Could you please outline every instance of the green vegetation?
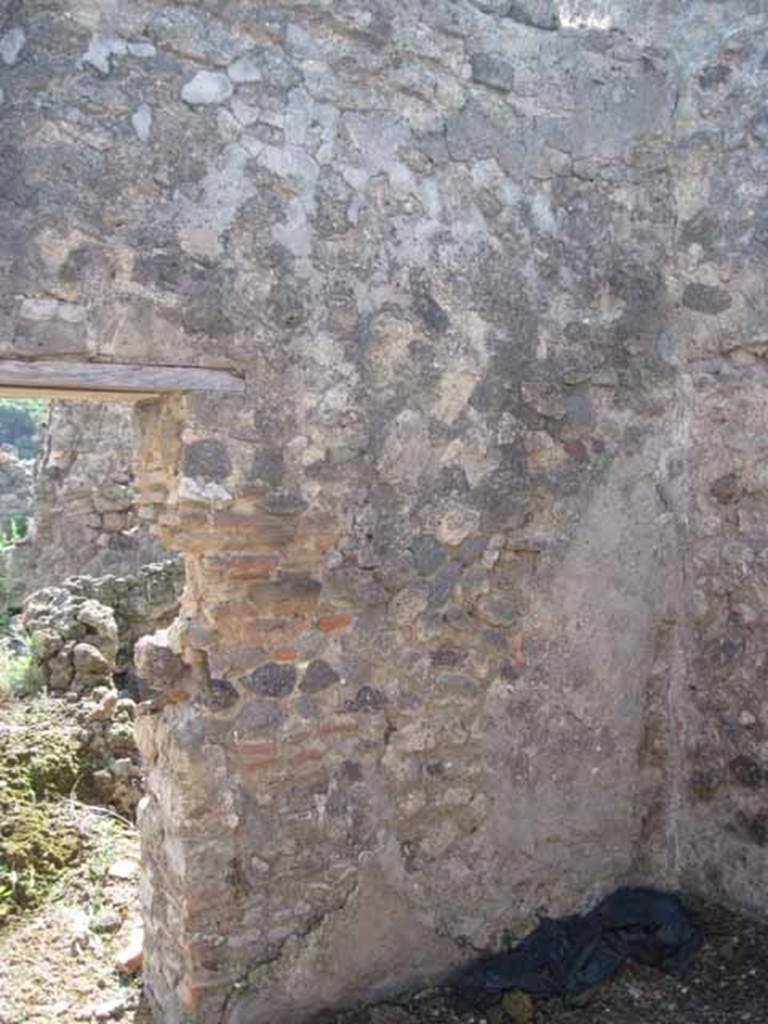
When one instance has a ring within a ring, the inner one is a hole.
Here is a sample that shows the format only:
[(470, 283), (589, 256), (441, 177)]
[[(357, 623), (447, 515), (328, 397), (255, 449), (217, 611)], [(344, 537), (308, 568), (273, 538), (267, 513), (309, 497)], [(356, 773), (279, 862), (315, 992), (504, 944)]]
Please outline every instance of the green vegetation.
[(33, 658), (31, 653), (17, 654), (10, 649), (6, 643), (0, 642), (0, 706), (15, 698), (27, 698), (41, 693), (43, 686), (43, 679), (39, 666)]
[(9, 527), (5, 530), (0, 527), (0, 550), (4, 550), (12, 546), (27, 535), (28, 529), (28, 520), (26, 516), (20, 513), (16, 513), (11, 516)]
[(4, 727), (0, 732), (0, 923), (20, 910), (36, 906), (42, 900), (63, 868), (76, 862), (82, 851), (83, 840), (77, 828), (69, 801), (65, 799), (74, 789), (80, 772), (79, 747), (65, 705), (50, 698), (38, 698), (34, 701), (11, 702), (5, 706)]
[(49, 403), (43, 399), (24, 399), (0, 398), (0, 444), (10, 444), (16, 447), (22, 459), (31, 459), (36, 456), (38, 443), (38, 433), (40, 425), (47, 416)]

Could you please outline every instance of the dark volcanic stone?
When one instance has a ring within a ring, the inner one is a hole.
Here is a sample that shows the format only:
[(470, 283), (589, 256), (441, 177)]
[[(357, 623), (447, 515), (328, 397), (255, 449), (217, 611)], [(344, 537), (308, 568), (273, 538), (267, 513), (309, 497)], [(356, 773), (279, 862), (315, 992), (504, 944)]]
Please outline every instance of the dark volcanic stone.
[(724, 504), (732, 502), (738, 497), (739, 489), (738, 478), (736, 474), (732, 472), (725, 475), (714, 481), (710, 488), (710, 493), (719, 503)]
[(363, 686), (357, 692), (354, 699), (345, 703), (345, 710), (350, 711), (362, 711), (367, 712), (381, 710), (388, 705), (389, 701), (385, 694), (378, 689), (370, 686)]
[(212, 710), (226, 710), (234, 706), (239, 699), (239, 693), (233, 684), (226, 680), (222, 679), (211, 679), (203, 695), (203, 700), (206, 706)]
[(224, 445), (216, 439), (204, 439), (184, 445), (182, 460), (182, 471), (185, 476), (209, 482), (221, 482), (229, 476), (232, 466), (230, 457)]
[(246, 680), (246, 686), (252, 692), (260, 696), (275, 698), (285, 697), (293, 691), (296, 681), (296, 669), (294, 665), (276, 662), (269, 662), (252, 672)]
[(321, 691), (340, 681), (340, 675), (324, 659), (315, 659), (307, 667), (300, 688), (301, 690), (312, 693)]
[(682, 301), (685, 307), (694, 311), (712, 315), (716, 315), (728, 309), (732, 304), (731, 296), (723, 289), (717, 286), (712, 286), (701, 283), (692, 283), (687, 286), (684, 292)]

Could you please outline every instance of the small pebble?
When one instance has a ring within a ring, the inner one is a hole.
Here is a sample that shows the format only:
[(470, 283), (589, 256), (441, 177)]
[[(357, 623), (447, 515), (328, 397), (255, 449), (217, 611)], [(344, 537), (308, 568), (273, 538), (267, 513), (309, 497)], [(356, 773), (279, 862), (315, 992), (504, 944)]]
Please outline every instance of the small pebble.
[(139, 866), (138, 861), (131, 858), (120, 858), (112, 863), (107, 869), (107, 873), (110, 878), (121, 880), (129, 880), (135, 877), (138, 871)]
[(119, 930), (122, 924), (122, 918), (116, 911), (110, 910), (105, 910), (98, 914), (91, 923), (91, 927), (94, 932), (103, 933), (115, 932)]

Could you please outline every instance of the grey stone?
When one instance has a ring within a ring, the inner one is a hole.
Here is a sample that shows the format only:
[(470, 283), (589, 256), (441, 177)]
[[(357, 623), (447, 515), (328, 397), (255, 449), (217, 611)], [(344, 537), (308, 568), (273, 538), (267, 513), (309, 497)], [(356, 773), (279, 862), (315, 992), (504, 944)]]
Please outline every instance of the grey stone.
[(251, 479), (264, 482), (272, 486), (277, 486), (282, 482), (285, 472), (285, 462), (283, 452), (277, 447), (260, 446), (254, 450), (251, 468)]
[(92, 921), (91, 926), (92, 930), (98, 933), (109, 933), (118, 931), (122, 925), (122, 917), (118, 912), (110, 909), (107, 909), (100, 912)]
[(468, 566), (480, 560), (488, 547), (489, 541), (487, 537), (479, 536), (467, 537), (459, 546), (456, 556), (459, 562), (463, 565)]
[(756, 113), (749, 121), (749, 132), (752, 138), (759, 143), (764, 144), (768, 144), (768, 107), (765, 107)]
[(111, 677), (111, 672), (114, 668), (114, 661), (106, 658), (97, 647), (87, 643), (77, 643), (74, 649), (74, 662), (75, 670), (78, 675), (95, 675)]
[(683, 305), (687, 308), (697, 312), (713, 315), (720, 314), (732, 306), (732, 299), (729, 293), (719, 286), (713, 286), (701, 283), (691, 283), (686, 286), (683, 296)]
[(496, 597), (482, 599), (478, 608), (478, 613), (483, 620), (497, 626), (507, 626), (519, 621), (520, 617), (519, 607), (515, 603)]
[(262, 500), (262, 506), (264, 510), (274, 515), (289, 516), (297, 515), (304, 511), (308, 508), (308, 502), (301, 494), (283, 490), (278, 490), (269, 492)]
[(147, 142), (150, 138), (152, 123), (152, 116), (151, 109), (148, 104), (143, 103), (139, 105), (131, 116), (131, 122), (138, 138), (143, 142)]
[(17, 61), (26, 42), (26, 35), (23, 29), (19, 26), (15, 26), (6, 30), (0, 37), (0, 58), (6, 66), (13, 66)]
[(531, 381), (522, 383), (521, 392), (523, 400), (527, 403), (538, 413), (546, 418), (558, 420), (563, 418), (566, 413), (566, 405), (560, 388), (555, 384), (548, 382), (536, 382)]
[(473, 54), (470, 60), (473, 80), (481, 84), (505, 93), (511, 91), (514, 87), (514, 66), (506, 60), (493, 54), (480, 53)]
[(112, 69), (112, 57), (125, 55), (127, 51), (127, 44), (125, 40), (111, 32), (94, 32), (90, 40), (88, 49), (81, 59), (81, 65), (91, 67), (103, 76), (108, 76)]
[(460, 561), (451, 561), (442, 567), (430, 584), (428, 595), (429, 607), (434, 608), (439, 606), (449, 599), (459, 579), (463, 567)]
[(234, 90), (232, 84), (227, 75), (222, 72), (200, 71), (181, 88), (181, 97), (187, 104), (195, 106), (220, 105), (232, 97)]
[(260, 82), (264, 77), (262, 64), (257, 55), (251, 54), (247, 54), (237, 59), (227, 68), (227, 72), (232, 81), (237, 84)]
[(450, 672), (439, 672), (436, 677), (436, 681), (439, 687), (448, 692), (469, 696), (475, 695), (478, 690), (478, 685), (476, 680), (470, 676), (462, 673)]
[(222, 442), (215, 439), (203, 439), (185, 445), (182, 454), (182, 468), (184, 475), (207, 482), (215, 482), (220, 483), (227, 479), (232, 469), (232, 462), (226, 447)]
[(505, 16), (526, 25), (546, 30), (553, 31), (558, 29), (560, 25), (559, 10), (555, 0), (511, 0), (504, 12)]
[(250, 735), (274, 731), (285, 720), (285, 713), (279, 704), (270, 700), (251, 700), (245, 704), (235, 720), (233, 728), (235, 736), (246, 738)]
[(426, 535), (413, 538), (409, 546), (418, 573), (423, 576), (432, 575), (442, 564), (445, 558), (445, 552), (441, 543), (433, 536)]
[(701, 88), (707, 90), (715, 88), (728, 82), (732, 74), (732, 68), (725, 64), (708, 64), (702, 69), (698, 76), (697, 80)]

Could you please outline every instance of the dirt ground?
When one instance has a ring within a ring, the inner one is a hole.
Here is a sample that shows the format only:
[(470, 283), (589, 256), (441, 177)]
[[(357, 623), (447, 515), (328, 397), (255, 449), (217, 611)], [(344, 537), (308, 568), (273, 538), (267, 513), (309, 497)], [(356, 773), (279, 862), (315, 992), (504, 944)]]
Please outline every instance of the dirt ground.
[[(715, 906), (699, 904), (694, 909), (704, 927), (706, 940), (690, 969), (683, 976), (672, 977), (655, 970), (637, 967), (625, 968), (592, 994), (585, 1006), (565, 1006), (561, 1000), (533, 1001), (531, 1024), (768, 1024), (768, 922), (757, 922)], [(316, 1024), (488, 1024), (510, 1020), (492, 1009), (481, 1012), (465, 1007), (452, 993), (436, 991), (394, 1004), (346, 1014), (327, 1016)], [(518, 1024), (529, 1024), (522, 1016)]]
[[(129, 1024), (151, 1024), (137, 976), (126, 980), (115, 971), (114, 958), (136, 913), (136, 878), (111, 878), (109, 865), (138, 859), (136, 833), (114, 825), (95, 813), (87, 824), (94, 834), (93, 854), (88, 861), (62, 879), (44, 906), (0, 931), (0, 1024), (75, 1024), (114, 1020)], [(588, 996), (584, 1006), (565, 1005), (559, 1000), (533, 1002), (531, 1017), (520, 1017), (513, 1024), (768, 1024), (768, 922), (758, 922), (711, 905), (697, 905), (694, 910), (705, 928), (706, 940), (690, 969), (681, 977), (668, 976), (651, 969), (627, 967)], [(498, 1008), (471, 1008), (452, 992), (435, 990), (387, 1004), (347, 1013), (321, 1015), (312, 1024), (511, 1024)]]
[(149, 1024), (138, 978), (124, 978), (114, 968), (115, 955), (123, 947), (138, 918), (137, 891), (138, 839), (134, 829), (116, 820), (101, 809), (79, 805), (72, 810), (88, 842), (88, 857), (76, 868), (64, 874), (38, 909), (19, 916), (0, 930), (0, 1024), (64, 1024), (116, 1020), (131, 1024)]

